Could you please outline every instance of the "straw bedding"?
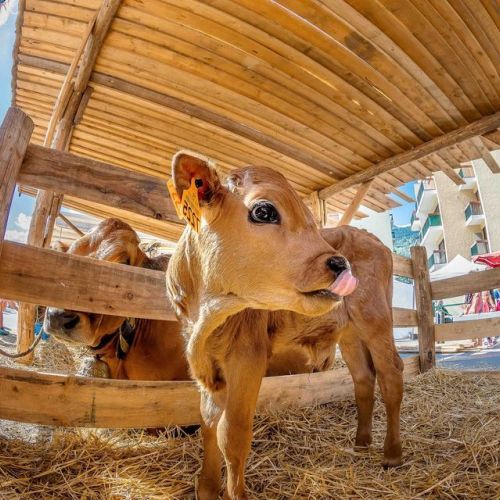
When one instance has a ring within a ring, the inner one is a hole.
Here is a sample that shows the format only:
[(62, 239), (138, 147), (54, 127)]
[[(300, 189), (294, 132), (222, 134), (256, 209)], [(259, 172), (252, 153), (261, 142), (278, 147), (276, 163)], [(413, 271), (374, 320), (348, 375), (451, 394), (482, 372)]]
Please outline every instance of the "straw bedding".
[[(374, 446), (369, 452), (353, 452), (352, 447), (356, 419), (355, 404), (351, 401), (337, 402), (310, 409), (280, 411), (258, 416), (254, 425), (255, 438), (247, 470), (248, 485), (252, 497), (263, 499), (308, 498), (467, 498), (486, 499), (499, 498), (500, 486), (499, 462), (500, 458), (499, 381), (485, 377), (473, 377), (437, 370), (420, 376), (407, 384), (402, 416), (402, 432), (405, 454), (404, 466), (385, 472), (380, 465), (385, 423), (385, 418), (381, 402), (377, 401), (374, 419)], [(138, 431), (85, 430), (62, 430), (2, 422), (0, 429), (0, 498), (45, 499), (119, 498), (136, 499), (194, 498), (193, 488), (195, 473), (199, 469), (202, 450), (199, 434), (180, 437), (171, 430), (158, 437)]]

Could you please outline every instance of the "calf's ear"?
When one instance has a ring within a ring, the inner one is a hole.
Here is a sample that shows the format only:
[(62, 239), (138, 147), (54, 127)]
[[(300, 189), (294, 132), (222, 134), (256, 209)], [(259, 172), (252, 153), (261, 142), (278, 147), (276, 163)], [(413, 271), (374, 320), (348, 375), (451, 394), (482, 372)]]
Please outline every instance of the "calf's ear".
[(194, 178), (200, 206), (210, 203), (221, 188), (219, 177), (211, 161), (207, 158), (197, 153), (189, 151), (181, 150), (174, 155), (172, 162), (172, 177), (177, 194), (182, 198), (183, 191), (189, 189)]

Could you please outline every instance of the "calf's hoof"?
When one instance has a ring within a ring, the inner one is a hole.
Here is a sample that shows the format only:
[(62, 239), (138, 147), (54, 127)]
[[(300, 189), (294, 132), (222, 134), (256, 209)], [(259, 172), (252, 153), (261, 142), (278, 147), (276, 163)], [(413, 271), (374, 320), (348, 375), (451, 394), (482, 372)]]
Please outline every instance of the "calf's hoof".
[(390, 468), (397, 467), (401, 465), (402, 465), (402, 458), (396, 458), (390, 459), (384, 458), (382, 465), (384, 469), (384, 470), (388, 470)]
[(401, 444), (398, 443), (391, 446), (386, 446), (384, 449), (384, 458), (382, 464), (384, 469), (386, 470), (392, 467), (396, 467), (402, 465), (402, 451)]

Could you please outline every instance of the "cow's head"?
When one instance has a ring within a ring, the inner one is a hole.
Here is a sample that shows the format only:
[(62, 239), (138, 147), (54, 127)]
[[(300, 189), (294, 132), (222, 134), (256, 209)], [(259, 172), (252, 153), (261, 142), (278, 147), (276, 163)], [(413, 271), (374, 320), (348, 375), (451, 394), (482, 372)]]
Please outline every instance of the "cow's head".
[(222, 308), (230, 315), (245, 308), (276, 310), (285, 309), (308, 315), (322, 315), (337, 305), (341, 297), (353, 291), (357, 280), (351, 276), (349, 262), (327, 244), (320, 234), (309, 211), (282, 174), (265, 167), (247, 167), (233, 171), (223, 184), (215, 169), (203, 158), (187, 152), (180, 152), (174, 157), (172, 176), (179, 198), (195, 179), (202, 216), (201, 228), (198, 233), (190, 228), (185, 230), (170, 263), (167, 273), (167, 287), (169, 295), (179, 315), (195, 323), (204, 310), (215, 318), (215, 311)]
[[(60, 244), (56, 244), (56, 249), (72, 254), (112, 262), (141, 267), (145, 267), (150, 260), (139, 247), (140, 240), (134, 230), (127, 224), (118, 219), (107, 219), (102, 222), (89, 233), (77, 240), (69, 247)], [(49, 307), (46, 311), (44, 322), (44, 329), (61, 341), (74, 344), (81, 344), (92, 347), (99, 345), (104, 337), (118, 330), (126, 318), (114, 316), (73, 311)]]

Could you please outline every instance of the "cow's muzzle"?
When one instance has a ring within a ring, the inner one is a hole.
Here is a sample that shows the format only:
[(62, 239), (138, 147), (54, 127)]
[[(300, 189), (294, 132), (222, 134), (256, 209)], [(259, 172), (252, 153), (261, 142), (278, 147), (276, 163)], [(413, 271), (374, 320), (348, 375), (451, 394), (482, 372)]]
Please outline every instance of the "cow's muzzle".
[(78, 314), (72, 311), (68, 311), (54, 308), (47, 308), (44, 325), (45, 330), (49, 333), (62, 332), (60, 331), (69, 332), (75, 328), (80, 323), (80, 318)]

